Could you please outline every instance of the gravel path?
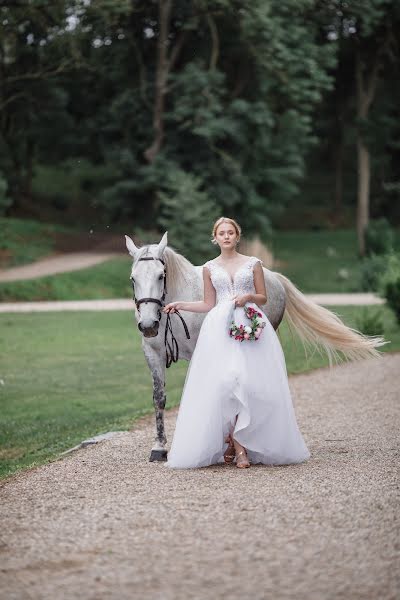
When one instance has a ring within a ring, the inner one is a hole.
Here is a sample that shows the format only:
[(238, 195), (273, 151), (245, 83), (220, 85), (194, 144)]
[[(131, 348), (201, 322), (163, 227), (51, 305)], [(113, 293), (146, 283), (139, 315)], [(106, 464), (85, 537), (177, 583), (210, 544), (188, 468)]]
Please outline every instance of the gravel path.
[(33, 279), (59, 273), (74, 271), (83, 269), (106, 261), (121, 254), (116, 253), (80, 252), (66, 253), (46, 258), (30, 264), (3, 270), (0, 270), (0, 282), (7, 282)]
[[(147, 462), (153, 437), (153, 418), (143, 419), (132, 432), (122, 432), (109, 440), (73, 453), (50, 464), (11, 478), (0, 487), (0, 597), (9, 600), (36, 599), (131, 600), (230, 599), (357, 600), (398, 598), (400, 593), (399, 494), (398, 464), (399, 448), (399, 391), (400, 353), (386, 355), (380, 360), (367, 360), (289, 377), (299, 423), (313, 456), (306, 464), (281, 467), (253, 466), (245, 471), (224, 465), (195, 470), (170, 471), (164, 464)], [(170, 441), (177, 412), (167, 412), (167, 431)]]

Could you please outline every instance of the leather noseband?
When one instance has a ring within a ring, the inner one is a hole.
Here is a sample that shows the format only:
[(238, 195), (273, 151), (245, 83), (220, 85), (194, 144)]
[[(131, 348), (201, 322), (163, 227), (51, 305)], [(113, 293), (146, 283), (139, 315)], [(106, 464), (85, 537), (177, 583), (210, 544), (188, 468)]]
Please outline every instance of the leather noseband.
[[(173, 362), (177, 362), (179, 358), (179, 346), (172, 330), (171, 314), (168, 313), (165, 328), (165, 333), (164, 340), (166, 352), (166, 368), (169, 368)], [(164, 304), (165, 297), (167, 293), (166, 280), (166, 267), (165, 262), (162, 258), (148, 257), (143, 257), (138, 260), (158, 260), (162, 262), (164, 266), (164, 287), (161, 299), (153, 298), (142, 298), (137, 300), (135, 296), (134, 284), (132, 280), (133, 297), (136, 307), (139, 313), (139, 307), (141, 303), (145, 303), (152, 302), (158, 304), (160, 308), (158, 310), (158, 320), (161, 321), (162, 314), (160, 309)], [(187, 339), (190, 339), (189, 331), (185, 322), (179, 311), (175, 310), (175, 314), (177, 314), (181, 320)], [(169, 333), (171, 337), (171, 343), (167, 340)]]

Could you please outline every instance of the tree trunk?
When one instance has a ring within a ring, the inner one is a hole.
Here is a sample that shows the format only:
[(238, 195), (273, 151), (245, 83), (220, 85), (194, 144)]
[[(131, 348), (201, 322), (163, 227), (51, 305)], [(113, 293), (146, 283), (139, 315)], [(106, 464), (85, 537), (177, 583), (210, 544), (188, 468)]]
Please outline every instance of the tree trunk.
[(154, 138), (150, 147), (145, 150), (144, 155), (149, 164), (153, 162), (161, 147), (164, 135), (164, 123), (163, 118), (167, 80), (169, 69), (167, 53), (167, 48), (169, 32), (169, 28), (172, 0), (159, 0), (159, 32), (157, 46), (157, 64), (155, 82), (155, 94), (153, 116), (153, 122)]
[(370, 185), (370, 154), (360, 132), (357, 137), (357, 149), (358, 171), (358, 187), (357, 210), (357, 233), (359, 252), (360, 256), (365, 256), (366, 251), (365, 240), (365, 233), (369, 220), (369, 207)]
[[(35, 144), (32, 140), (28, 140), (22, 149), (21, 146), (13, 148), (10, 141), (8, 145), (10, 149), (9, 154), (10, 163), (8, 171), (8, 182), (9, 186), (8, 195), (12, 200), (12, 204), (8, 207), (6, 216), (27, 214), (34, 217), (37, 209), (34, 205), (32, 195), (32, 187), (34, 171), (35, 151)], [(7, 143), (7, 138), (3, 138)]]
[(343, 137), (341, 131), (335, 148), (334, 167), (335, 178), (334, 191), (333, 222), (336, 225), (341, 225), (343, 213), (343, 158), (344, 146)]
[(364, 133), (363, 129), (367, 121), (370, 107), (374, 99), (377, 85), (379, 72), (382, 65), (380, 58), (380, 52), (376, 53), (374, 61), (372, 65), (368, 65), (368, 76), (362, 60), (360, 48), (357, 48), (355, 58), (355, 71), (357, 91), (357, 115), (358, 119), (357, 146), (358, 178), (357, 209), (357, 231), (359, 254), (362, 258), (366, 254), (365, 238), (365, 231), (369, 221), (370, 191), (370, 180), (371, 176), (370, 159), (370, 154), (364, 137)]
[(176, 38), (175, 43), (168, 55), (168, 49), (171, 42), (169, 38), (170, 32), (170, 22), (172, 6), (172, 0), (159, 0), (159, 34), (157, 46), (157, 61), (155, 81), (155, 94), (153, 114), (153, 122), (154, 138), (152, 143), (144, 152), (144, 156), (149, 163), (153, 163), (161, 148), (164, 137), (164, 118), (165, 100), (168, 91), (167, 86), (169, 73), (173, 68), (180, 54), (181, 50), (188, 35), (188, 30), (183, 30)]

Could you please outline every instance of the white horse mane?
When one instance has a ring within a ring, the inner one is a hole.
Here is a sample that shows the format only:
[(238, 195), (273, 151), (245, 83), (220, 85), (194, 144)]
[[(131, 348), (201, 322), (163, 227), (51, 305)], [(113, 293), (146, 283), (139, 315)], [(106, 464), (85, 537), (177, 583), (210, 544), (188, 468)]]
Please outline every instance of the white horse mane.
[[(167, 280), (166, 282), (168, 294), (172, 297), (177, 296), (187, 285), (191, 285), (195, 277), (195, 268), (189, 260), (169, 246), (165, 246), (163, 257), (165, 261)], [(152, 244), (140, 248), (136, 261), (145, 256), (155, 256), (158, 245), (156, 244)]]

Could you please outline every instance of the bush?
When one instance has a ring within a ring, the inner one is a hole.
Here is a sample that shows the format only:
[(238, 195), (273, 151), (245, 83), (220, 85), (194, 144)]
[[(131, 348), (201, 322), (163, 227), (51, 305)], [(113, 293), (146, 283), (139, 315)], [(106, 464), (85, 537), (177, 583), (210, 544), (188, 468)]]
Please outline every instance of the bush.
[(160, 204), (160, 213), (157, 224), (168, 231), (168, 241), (174, 249), (181, 253), (194, 264), (201, 264), (216, 253), (210, 240), (212, 222), (218, 217), (219, 211), (217, 206), (204, 189), (200, 178), (177, 168), (168, 173), (167, 181), (168, 191), (158, 193)]
[(379, 286), (379, 292), (386, 300), (389, 307), (394, 311), (397, 320), (400, 324), (400, 254), (393, 251), (388, 254), (387, 265), (385, 272), (380, 279)]
[(398, 323), (400, 324), (400, 276), (397, 280), (390, 282), (386, 284), (385, 294), (388, 304), (395, 314)]
[(387, 254), (383, 255), (372, 254), (368, 257), (365, 257), (362, 261), (360, 271), (360, 283), (362, 291), (378, 291), (380, 278), (382, 277), (385, 272), (387, 267), (388, 258)]
[(6, 181), (2, 175), (1, 171), (0, 173), (0, 216), (4, 215), (7, 208), (12, 204), (12, 200), (7, 196), (7, 192), (8, 186)]
[(382, 218), (370, 221), (366, 229), (365, 234), (366, 253), (369, 257), (373, 254), (380, 255), (388, 253), (392, 251), (394, 238), (393, 230), (386, 218), (382, 217)]
[(356, 319), (356, 328), (365, 335), (372, 336), (382, 336), (384, 332), (384, 326), (382, 320), (381, 313), (379, 310), (373, 311), (368, 308), (363, 308)]

